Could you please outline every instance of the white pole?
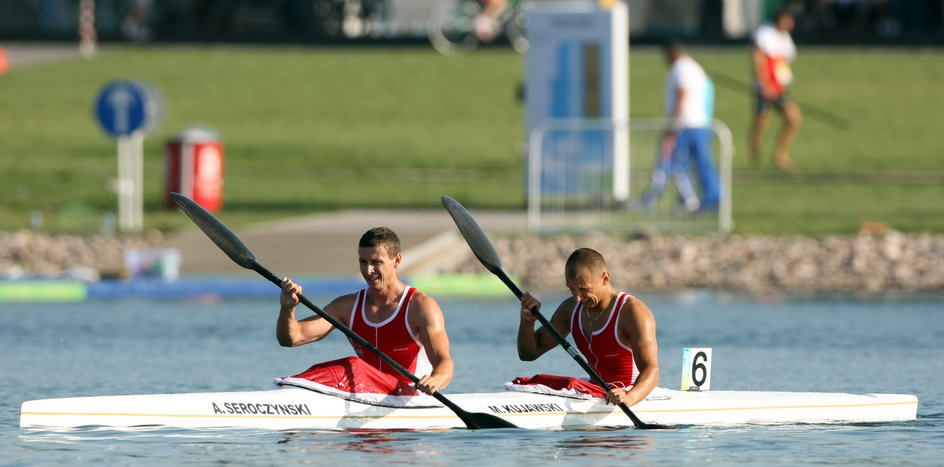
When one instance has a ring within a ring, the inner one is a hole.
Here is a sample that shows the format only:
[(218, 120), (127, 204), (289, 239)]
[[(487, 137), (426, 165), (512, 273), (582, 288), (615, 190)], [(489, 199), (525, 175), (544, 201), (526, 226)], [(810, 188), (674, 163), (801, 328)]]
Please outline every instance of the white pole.
[(95, 27), (95, 4), (94, 0), (81, 0), (79, 6), (79, 33), (80, 39), (79, 48), (80, 54), (84, 57), (90, 57), (94, 55), (96, 50), (97, 37)]
[(125, 231), (132, 231), (134, 223), (131, 208), (133, 200), (133, 180), (130, 156), (130, 136), (118, 136), (117, 141), (118, 173), (118, 177), (116, 189), (118, 197), (118, 217), (120, 230)]
[(719, 230), (726, 233), (731, 231), (733, 227), (732, 194), (732, 170), (734, 147), (732, 134), (728, 126), (721, 121), (717, 119), (713, 121), (712, 126), (719, 139), (719, 151), (721, 183), (721, 202), (719, 208)]
[(132, 182), (132, 199), (131, 204), (132, 216), (132, 230), (139, 233), (143, 228), (143, 146), (144, 136), (143, 132), (139, 130), (134, 132), (130, 137), (130, 153), (131, 169), (130, 174)]
[(612, 86), (612, 116), (614, 132), (613, 149), (613, 196), (616, 201), (622, 202), (628, 200), (630, 193), (630, 179), (629, 110), (629, 14), (628, 7), (623, 3), (615, 3), (611, 9), (611, 38), (612, 56), (611, 60)]
[(528, 208), (527, 221), (528, 229), (535, 232), (541, 228), (541, 212), (542, 206), (541, 193), (542, 189), (541, 182), (541, 161), (543, 157), (543, 142), (546, 130), (542, 124), (538, 124), (531, 132), (529, 136), (528, 153), (528, 191), (527, 204)]
[(195, 146), (187, 135), (183, 135), (181, 139), (180, 156), (180, 178), (180, 193), (190, 198), (194, 198), (194, 180)]

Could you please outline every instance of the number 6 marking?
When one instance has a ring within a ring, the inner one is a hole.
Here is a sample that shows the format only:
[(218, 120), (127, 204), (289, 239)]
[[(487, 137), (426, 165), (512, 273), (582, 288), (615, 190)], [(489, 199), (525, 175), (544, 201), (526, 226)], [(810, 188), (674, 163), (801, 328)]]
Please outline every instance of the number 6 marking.
[(691, 371), (692, 381), (697, 387), (701, 387), (706, 381), (708, 373), (707, 367), (705, 363), (708, 358), (706, 352), (700, 351), (694, 355)]

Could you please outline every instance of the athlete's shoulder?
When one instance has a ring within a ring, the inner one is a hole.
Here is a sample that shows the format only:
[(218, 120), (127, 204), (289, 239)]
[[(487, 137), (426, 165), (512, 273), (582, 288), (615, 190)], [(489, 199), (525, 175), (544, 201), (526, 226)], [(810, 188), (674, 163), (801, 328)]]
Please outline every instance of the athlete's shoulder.
[(624, 302), (623, 309), (625, 310), (629, 310), (633, 315), (637, 315), (641, 314), (645, 315), (647, 314), (651, 316), (651, 311), (644, 301), (632, 295), (626, 294), (626, 298)]
[(413, 293), (410, 299), (410, 305), (412, 309), (429, 310), (439, 310), (439, 304), (435, 299), (419, 290), (414, 288)]
[(445, 318), (444, 313), (435, 299), (418, 290), (414, 290), (413, 294), (410, 298), (407, 319), (410, 325), (414, 327), (418, 326), (422, 327), (430, 325), (442, 325)]

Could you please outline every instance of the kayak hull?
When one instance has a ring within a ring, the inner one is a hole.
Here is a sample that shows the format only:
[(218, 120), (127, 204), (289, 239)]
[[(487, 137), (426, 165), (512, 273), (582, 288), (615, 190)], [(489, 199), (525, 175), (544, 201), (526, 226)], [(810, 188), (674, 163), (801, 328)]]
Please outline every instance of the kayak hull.
[[(66, 427), (99, 426), (114, 427), (159, 426), (195, 428), (328, 429), (445, 429), (466, 427), (456, 415), (446, 407), (391, 407), (366, 404), (301, 388), (288, 387), (274, 390), (237, 392), (103, 396), (31, 400), (21, 405), (20, 427)], [(868, 394), (860, 395), (839, 393), (727, 391), (683, 392), (659, 388), (647, 399), (631, 408), (644, 422), (668, 425), (715, 425), (813, 423), (885, 422), (915, 420), (918, 402), (916, 396), (901, 394)], [(520, 392), (454, 394), (447, 397), (468, 412), (481, 412), (501, 417), (522, 428), (541, 429), (608, 428), (632, 426), (631, 421), (620, 409), (600, 401)]]

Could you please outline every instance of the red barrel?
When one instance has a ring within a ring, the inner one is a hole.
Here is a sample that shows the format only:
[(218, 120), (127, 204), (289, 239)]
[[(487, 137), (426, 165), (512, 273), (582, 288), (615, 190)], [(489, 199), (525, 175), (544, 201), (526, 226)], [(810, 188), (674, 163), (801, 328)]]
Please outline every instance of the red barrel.
[(164, 204), (168, 207), (176, 207), (169, 195), (172, 191), (181, 193), (211, 212), (217, 212), (222, 206), (223, 170), (223, 147), (216, 133), (207, 128), (186, 128), (167, 141), (165, 151), (165, 189)]

